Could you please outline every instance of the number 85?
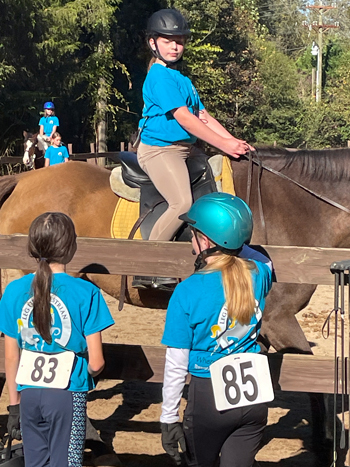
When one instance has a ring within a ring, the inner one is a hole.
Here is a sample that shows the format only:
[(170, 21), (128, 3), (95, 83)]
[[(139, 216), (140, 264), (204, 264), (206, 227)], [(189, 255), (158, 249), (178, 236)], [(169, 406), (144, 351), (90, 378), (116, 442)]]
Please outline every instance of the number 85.
[[(226, 365), (222, 370), (222, 376), (225, 383), (225, 395), (228, 402), (232, 405), (236, 405), (240, 402), (241, 398), (241, 389), (237, 383), (237, 375), (236, 371), (234, 367), (230, 365)], [(244, 396), (248, 402), (253, 402), (257, 399), (258, 395), (258, 386), (256, 381), (254, 377), (250, 374), (245, 374), (245, 371), (253, 367), (252, 362), (243, 362), (239, 364), (241, 376), (242, 386), (249, 382), (252, 384), (253, 389), (253, 393), (249, 395), (248, 391), (243, 391)], [(232, 387), (235, 391), (235, 397), (231, 397), (230, 390)]]

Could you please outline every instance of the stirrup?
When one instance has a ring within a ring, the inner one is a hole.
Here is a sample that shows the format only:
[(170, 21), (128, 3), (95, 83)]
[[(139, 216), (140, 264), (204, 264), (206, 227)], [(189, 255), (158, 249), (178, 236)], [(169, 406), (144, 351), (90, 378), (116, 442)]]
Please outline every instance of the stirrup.
[(177, 278), (163, 277), (141, 276), (134, 276), (132, 284), (132, 287), (142, 289), (147, 289), (152, 288), (160, 290), (172, 291), (176, 286), (179, 282)]
[(137, 288), (142, 289), (151, 288), (153, 283), (154, 277), (148, 276), (135, 276), (133, 277), (132, 286), (133, 288)]
[(158, 288), (163, 286), (174, 287), (179, 283), (179, 280), (177, 278), (165, 277), (154, 277), (153, 284), (152, 286), (155, 288)]

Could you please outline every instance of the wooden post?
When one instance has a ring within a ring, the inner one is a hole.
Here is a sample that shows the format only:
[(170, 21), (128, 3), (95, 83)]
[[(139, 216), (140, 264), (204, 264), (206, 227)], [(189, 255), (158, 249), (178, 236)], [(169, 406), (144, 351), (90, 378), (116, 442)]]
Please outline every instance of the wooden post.
[(69, 155), (72, 155), (73, 151), (72, 150), (72, 143), (68, 143), (68, 151)]
[(120, 147), (121, 149), (119, 150), (124, 151), (125, 151), (125, 143), (123, 142), (120, 143)]
[[(95, 158), (91, 158), (87, 159), (87, 163), (94, 164), (92, 165), (97, 165), (97, 161), (96, 156)], [(90, 143), (90, 151), (91, 153), (95, 153), (95, 143)]]
[(347, 141), (347, 146), (350, 147), (350, 140)]
[(312, 97), (315, 101), (316, 97), (316, 69), (314, 66), (312, 69), (312, 91), (311, 89), (312, 95)]

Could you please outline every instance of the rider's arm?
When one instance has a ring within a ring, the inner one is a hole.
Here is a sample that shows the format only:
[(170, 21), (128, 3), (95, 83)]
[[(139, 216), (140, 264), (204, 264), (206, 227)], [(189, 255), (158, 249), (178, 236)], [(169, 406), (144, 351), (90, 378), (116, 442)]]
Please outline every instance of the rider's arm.
[(43, 136), (44, 134), (44, 127), (45, 126), (41, 125), (40, 126), (39, 134)]
[(182, 395), (188, 372), (189, 353), (189, 349), (181, 349), (170, 347), (168, 347), (166, 353), (166, 358), (164, 374), (163, 391), (162, 389), (163, 397), (162, 411), (160, 419), (161, 423), (174, 423), (178, 421), (179, 417), (179, 408)]
[(51, 133), (49, 137), (51, 139), (53, 134), (57, 131), (57, 125), (54, 125), (52, 129)]
[(215, 131), (197, 117), (190, 112), (187, 107), (183, 106), (172, 110), (172, 113), (177, 122), (189, 133), (217, 148), (223, 151), (223, 152), (236, 158), (246, 153), (250, 146), (244, 141), (235, 139), (227, 132), (228, 136), (223, 136)]
[(45, 158), (45, 167), (51, 166), (50, 165), (50, 159), (49, 158)]
[(205, 109), (199, 111), (199, 119), (209, 128), (219, 135), (225, 138), (231, 138), (233, 137), (216, 119), (210, 115), (208, 111)]
[(105, 365), (105, 361), (103, 356), (101, 332), (97, 332), (86, 336), (86, 340), (88, 349), (88, 354), (89, 358), (88, 369), (89, 374), (94, 377), (101, 373)]
[(17, 341), (16, 339), (5, 335), (5, 365), (6, 379), (8, 388), (9, 396), (9, 405), (16, 405), (20, 403), (20, 394), (17, 390), (17, 385), (15, 381), (16, 376), (19, 364), (20, 356), (20, 352)]
[[(205, 125), (216, 133), (224, 138), (231, 138), (239, 142), (242, 142), (242, 140), (236, 138), (227, 131), (219, 122), (219, 121), (212, 117), (206, 109), (203, 109), (199, 111), (199, 118)], [(250, 148), (251, 150), (255, 150), (254, 149), (251, 145)]]

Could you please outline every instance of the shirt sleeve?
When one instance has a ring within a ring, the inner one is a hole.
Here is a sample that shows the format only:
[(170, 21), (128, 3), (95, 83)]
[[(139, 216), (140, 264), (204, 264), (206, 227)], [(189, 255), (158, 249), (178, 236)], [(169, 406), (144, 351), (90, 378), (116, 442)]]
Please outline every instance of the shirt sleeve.
[(258, 269), (261, 282), (262, 286), (263, 294), (266, 297), (270, 290), (272, 286), (272, 271), (268, 264), (265, 264), (261, 262), (257, 261), (255, 261), (256, 264)]
[(161, 423), (173, 423), (178, 421), (179, 417), (179, 408), (182, 395), (188, 372), (189, 354), (189, 349), (177, 349), (169, 347), (166, 352), (166, 358), (164, 374), (163, 391), (162, 389), (163, 398), (162, 411), (160, 419)]
[(67, 149), (66, 146), (62, 146), (63, 153), (63, 157), (65, 158), (69, 158), (69, 154)]
[(89, 312), (83, 328), (84, 335), (87, 336), (103, 330), (109, 327), (115, 323), (112, 317), (105, 301), (99, 289), (95, 288), (93, 291), (91, 299)]
[(13, 338), (18, 339), (18, 330), (17, 323), (14, 317), (13, 310), (13, 293), (11, 293), (11, 284), (9, 284), (6, 289), (0, 301), (0, 331), (6, 335)]
[(242, 249), (239, 255), (239, 257), (256, 261), (258, 261), (265, 264), (269, 267), (272, 272), (273, 269), (273, 265), (271, 259), (266, 256), (262, 253), (252, 248), (245, 244), (244, 244)]
[(58, 117), (54, 116), (54, 126), (58, 126), (57, 127), (59, 126), (59, 121)]
[(186, 99), (182, 95), (178, 86), (175, 80), (169, 78), (161, 77), (153, 89), (153, 93), (152, 100), (163, 110), (164, 114), (172, 110), (183, 106), (187, 106)]
[(188, 310), (186, 310), (186, 305), (183, 298), (184, 294), (184, 291), (181, 287), (177, 286), (170, 300), (167, 311), (164, 331), (161, 343), (171, 347), (185, 349), (191, 349), (193, 334), (192, 328), (190, 327)]

